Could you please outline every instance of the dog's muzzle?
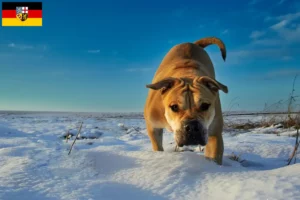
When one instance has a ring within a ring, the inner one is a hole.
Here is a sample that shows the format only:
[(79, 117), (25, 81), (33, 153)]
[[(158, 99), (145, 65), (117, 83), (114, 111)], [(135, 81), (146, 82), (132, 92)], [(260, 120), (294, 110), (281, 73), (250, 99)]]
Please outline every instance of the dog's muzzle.
[(176, 141), (178, 146), (181, 147), (185, 145), (198, 145), (205, 146), (207, 143), (207, 137), (208, 139), (207, 130), (198, 120), (190, 120), (183, 123), (183, 125), (182, 130), (178, 133), (177, 134)]

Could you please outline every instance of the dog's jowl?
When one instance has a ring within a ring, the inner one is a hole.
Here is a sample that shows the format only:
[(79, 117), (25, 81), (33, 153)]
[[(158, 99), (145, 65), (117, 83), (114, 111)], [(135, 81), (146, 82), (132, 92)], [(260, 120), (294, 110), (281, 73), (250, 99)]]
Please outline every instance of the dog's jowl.
[(220, 39), (213, 37), (200, 39), (194, 43), (185, 43), (174, 46), (167, 54), (162, 61), (154, 76), (152, 83), (146, 86), (150, 88), (146, 102), (144, 112), (148, 133), (154, 151), (163, 151), (163, 129), (165, 128), (174, 133), (175, 140), (178, 146), (191, 145), (200, 145), (205, 146), (205, 156), (215, 161), (219, 164), (222, 164), (223, 148), (223, 141), (222, 137), (223, 123), (222, 113), (219, 95), (219, 90), (228, 93), (228, 87), (216, 80), (214, 68), (210, 58), (204, 48), (209, 45), (214, 44), (218, 45), (222, 56), (225, 62), (226, 56), (226, 49), (224, 44)]

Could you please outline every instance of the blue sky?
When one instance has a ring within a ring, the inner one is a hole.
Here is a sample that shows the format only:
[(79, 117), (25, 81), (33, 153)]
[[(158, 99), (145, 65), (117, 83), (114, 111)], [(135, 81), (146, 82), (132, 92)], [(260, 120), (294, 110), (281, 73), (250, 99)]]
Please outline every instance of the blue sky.
[[(229, 94), (221, 94), (223, 110), (229, 109), (233, 103), (233, 110), (262, 110), (264, 105), (287, 99), (291, 91), (293, 79), (296, 73), (300, 73), (300, 2), (290, 0), (268, 0), (234, 1), (213, 0), (207, 1), (156, 1), (113, 0), (109, 1), (43, 1), (43, 27), (0, 27), (0, 110), (38, 110), (61, 111), (93, 111), (97, 112), (120, 111), (142, 111), (147, 94), (146, 84), (150, 83), (156, 70), (162, 59), (171, 47), (179, 43), (192, 42), (207, 36), (216, 36), (223, 40), (227, 48), (227, 60), (223, 63), (217, 46), (211, 46), (206, 48), (216, 68), (217, 79), (229, 88)], [(300, 94), (300, 76), (296, 84), (296, 94)]]

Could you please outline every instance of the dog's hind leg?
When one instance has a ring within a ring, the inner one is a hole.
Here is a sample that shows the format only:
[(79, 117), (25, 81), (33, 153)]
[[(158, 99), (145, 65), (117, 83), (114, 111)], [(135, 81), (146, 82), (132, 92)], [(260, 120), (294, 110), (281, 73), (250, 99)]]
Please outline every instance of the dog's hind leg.
[(153, 128), (151, 125), (147, 124), (147, 127), (148, 135), (151, 141), (153, 150), (156, 151), (161, 151), (165, 150), (163, 148), (163, 129), (159, 128)]
[(220, 165), (222, 165), (222, 161), (223, 157), (224, 147), (222, 135), (223, 127), (223, 120), (220, 102), (220, 98), (217, 98), (216, 103), (216, 114), (214, 119), (209, 128), (209, 133), (208, 142), (205, 148), (205, 157), (211, 160), (213, 160)]

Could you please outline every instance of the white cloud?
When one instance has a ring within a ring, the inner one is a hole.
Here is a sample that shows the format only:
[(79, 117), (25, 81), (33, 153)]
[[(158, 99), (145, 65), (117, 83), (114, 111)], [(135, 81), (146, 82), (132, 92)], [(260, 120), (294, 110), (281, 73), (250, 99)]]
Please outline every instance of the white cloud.
[(292, 60), (292, 57), (290, 56), (283, 56), (282, 60), (287, 61)]
[(218, 25), (219, 24), (219, 20), (217, 19), (213, 21), (214, 26), (215, 25)]
[(222, 31), (221, 34), (222, 35), (228, 34), (230, 32), (228, 31), (230, 30), (226, 29)]
[(228, 52), (228, 55), (232, 56), (230, 57), (247, 58), (245, 57), (257, 58), (261, 57), (262, 58), (272, 57), (275, 58), (281, 56), (286, 51), (282, 49), (272, 48), (266, 48), (266, 49), (248, 50), (240, 50)]
[(284, 42), (280, 39), (256, 39), (258, 40), (253, 40), (251, 44), (254, 45), (270, 46), (276, 46), (281, 44)]
[(172, 11), (172, 14), (174, 17), (181, 18), (187, 13), (188, 9), (183, 7), (181, 8), (179, 8)]
[(271, 21), (273, 18), (269, 16), (266, 16), (264, 19), (265, 22)]
[[(285, 27), (292, 22), (300, 18), (300, 12), (295, 12), (297, 13), (290, 13), (288, 14), (275, 17), (268, 17), (269, 22), (271, 20), (279, 21), (277, 23), (271, 26), (271, 29), (276, 30), (277, 30), (281, 29)], [(295, 27), (295, 24), (294, 25)]]
[[(270, 32), (270, 35), (274, 35), (272, 37), (264, 38), (257, 40), (252, 41), (252, 44), (261, 45), (268, 45), (273, 46), (278, 45), (282, 46), (283, 45), (287, 45), (292, 43), (296, 43), (300, 42), (300, 21), (299, 23), (300, 16), (300, 12), (295, 12), (297, 13), (289, 13), (284, 15), (272, 17), (269, 16), (265, 18), (265, 22), (273, 22), (273, 25), (269, 26), (269, 28), (265, 30), (265, 35)], [(255, 33), (253, 31), (249, 38), (255, 39), (254, 38), (259, 36), (259, 33)]]
[(291, 79), (291, 81), (296, 74), (300, 75), (300, 69), (294, 68), (281, 68), (283, 69), (278, 69), (271, 71), (268, 72), (263, 74), (258, 74), (254, 76), (253, 77), (253, 78), (258, 79), (271, 80), (269, 79), (285, 78), (290, 77)]
[(270, 27), (272, 29), (277, 30), (281, 29), (286, 26), (289, 22), (288, 20), (283, 20), (275, 24)]
[(145, 72), (153, 70), (155, 68), (129, 68), (127, 69), (126, 70), (126, 71), (131, 72)]
[(13, 43), (11, 43), (7, 46), (10, 47), (14, 48), (16, 45)]
[(89, 53), (95, 54), (100, 53), (100, 50), (98, 49), (96, 50), (88, 50), (88, 54)]
[(282, 69), (274, 71), (272, 71), (268, 73), (267, 72), (267, 77), (270, 78), (278, 77), (287, 76), (295, 76), (296, 74), (300, 74), (300, 70), (299, 69), (295, 69), (289, 68), (291, 69)]
[(284, 20), (286, 20), (287, 24), (288, 23), (294, 20), (299, 18), (300, 16), (300, 12), (295, 12), (297, 13), (289, 13), (284, 15), (276, 16), (269, 16), (265, 17), (264, 21), (267, 22), (272, 21), (276, 21), (280, 22)]
[(44, 50), (45, 52), (48, 48), (48, 46), (44, 45), (42, 45), (43, 52)]
[(283, 4), (286, 0), (281, 0), (276, 4), (279, 5)]
[(258, 0), (252, 0), (247, 4), (249, 5), (253, 5), (258, 3)]
[(281, 37), (283, 41), (290, 43), (300, 42), (300, 24), (297, 24), (297, 25), (290, 27), (280, 26), (276, 26), (275, 29), (273, 25), (273, 27), (270, 27)]
[(34, 47), (29, 45), (25, 45), (19, 44), (12, 43), (8, 44), (8, 47), (13, 48), (15, 48), (21, 50), (33, 49)]
[(263, 31), (252, 31), (252, 32), (249, 37), (252, 39), (258, 39), (258, 38), (263, 36), (264, 34), (265, 36), (265, 32)]
[(20, 50), (33, 49), (33, 46), (25, 45), (19, 45), (18, 47)]
[(296, 49), (295, 51), (288, 50), (290, 49), (276, 47), (262, 48), (258, 48), (251, 46), (253, 47), (247, 45), (247, 46), (242, 47), (242, 48), (227, 52), (227, 58), (225, 64), (221, 57), (219, 52), (208, 52), (211, 57), (213, 62), (215, 66), (224, 66), (222, 65), (231, 66), (239, 66), (243, 64), (248, 64), (256, 62), (260, 60), (286, 61), (288, 61), (295, 57), (300, 53), (300, 49)]
[(297, 13), (291, 13), (284, 15), (283, 15), (276, 17), (276, 19), (281, 20), (285, 20), (292, 21), (300, 17), (300, 12), (295, 12)]

